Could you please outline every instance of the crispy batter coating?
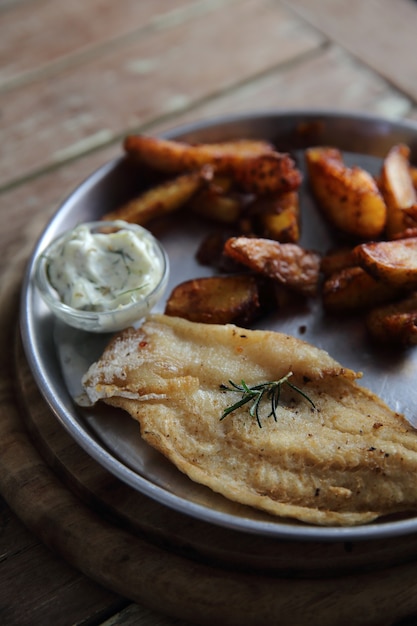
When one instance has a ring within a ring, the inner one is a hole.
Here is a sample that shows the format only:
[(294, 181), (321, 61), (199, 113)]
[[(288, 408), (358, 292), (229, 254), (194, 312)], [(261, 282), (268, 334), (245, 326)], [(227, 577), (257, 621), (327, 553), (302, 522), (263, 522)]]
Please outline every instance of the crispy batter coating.
[[(368, 522), (382, 515), (416, 509), (417, 432), (372, 393), (356, 383), (358, 375), (332, 359), (328, 353), (296, 338), (280, 333), (242, 329), (233, 325), (208, 325), (162, 315), (152, 315), (139, 330), (127, 329), (113, 339), (100, 359), (90, 367), (82, 382), (92, 404), (100, 400), (125, 410), (140, 423), (141, 436), (192, 479), (235, 501), (261, 509), (275, 515), (323, 525), (353, 525)], [(290, 371), (294, 373), (292, 380), (314, 403), (315, 409), (306, 399), (289, 388), (283, 389), (276, 420), (267, 416), (268, 407), (261, 407), (261, 429), (244, 405), (221, 421), (223, 410), (238, 400), (238, 394), (220, 388), (230, 380), (254, 385), (281, 378)]]

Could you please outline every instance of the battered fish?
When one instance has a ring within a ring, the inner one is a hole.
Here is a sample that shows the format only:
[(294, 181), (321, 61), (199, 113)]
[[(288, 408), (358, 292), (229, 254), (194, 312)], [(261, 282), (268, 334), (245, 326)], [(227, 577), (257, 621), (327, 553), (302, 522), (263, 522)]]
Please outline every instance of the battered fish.
[[(261, 509), (274, 515), (322, 525), (357, 525), (390, 513), (411, 511), (417, 509), (417, 434), (400, 415), (393, 412), (374, 394), (358, 385), (356, 380), (360, 375), (342, 366), (323, 351), (301, 340), (280, 333), (244, 329), (233, 325), (207, 325), (162, 315), (151, 315), (138, 330), (130, 328), (115, 336), (100, 358), (83, 377), (83, 386), (92, 404), (100, 401), (125, 410), (140, 423), (142, 437), (192, 479), (235, 501)], [(231, 381), (253, 385), (277, 380), (293, 371), (290, 381), (306, 395), (284, 384), (274, 420), (267, 400), (260, 405), (260, 426), (246, 404), (221, 419), (226, 408), (236, 403), (242, 397), (238, 392), (222, 389)]]

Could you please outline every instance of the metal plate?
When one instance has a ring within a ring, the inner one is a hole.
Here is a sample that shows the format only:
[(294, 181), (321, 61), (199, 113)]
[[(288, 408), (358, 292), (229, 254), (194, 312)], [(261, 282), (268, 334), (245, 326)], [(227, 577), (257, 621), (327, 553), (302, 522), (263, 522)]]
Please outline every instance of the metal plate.
[[(42, 393), (57, 418), (82, 448), (109, 471), (135, 489), (167, 506), (204, 521), (248, 533), (295, 540), (359, 540), (402, 535), (417, 532), (417, 518), (383, 521), (357, 527), (320, 527), (282, 520), (232, 502), (191, 481), (159, 454), (141, 440), (137, 423), (130, 418), (115, 411), (94, 412), (80, 409), (72, 400), (81, 392), (80, 379), (92, 361), (99, 356), (109, 337), (73, 330), (52, 318), (33, 285), (33, 260), (55, 236), (82, 221), (95, 220), (135, 194), (148, 182), (140, 178), (122, 157), (105, 165), (86, 180), (61, 206), (40, 237), (28, 266), (22, 291), (21, 328), (24, 346), (31, 370)], [(303, 150), (310, 145), (333, 145), (343, 150), (348, 163), (362, 165), (373, 173), (378, 172), (382, 158), (393, 144), (403, 142), (410, 146), (412, 161), (417, 162), (417, 124), (389, 121), (366, 116), (324, 112), (273, 112), (218, 119), (177, 129), (164, 136), (192, 141), (216, 141), (244, 137), (265, 138), (274, 142), (279, 150), (292, 152), (300, 168), (304, 170)], [(409, 350), (400, 353), (377, 351), (369, 345), (361, 320), (326, 319), (318, 301), (303, 311), (276, 314), (260, 321), (257, 327), (283, 331), (298, 336), (324, 349), (346, 366), (364, 372), (363, 384), (379, 395), (396, 411), (404, 413), (409, 420), (417, 425), (416, 407), (417, 403), (417, 350)], [(194, 255), (208, 224), (191, 220), (187, 224), (180, 219), (158, 234), (170, 257), (171, 275), (167, 293), (182, 280), (210, 274), (210, 270), (197, 264)], [(319, 214), (304, 181), (301, 193), (302, 223), (301, 245), (324, 252), (334, 244), (327, 228)], [(157, 310), (165, 308), (163, 300)]]

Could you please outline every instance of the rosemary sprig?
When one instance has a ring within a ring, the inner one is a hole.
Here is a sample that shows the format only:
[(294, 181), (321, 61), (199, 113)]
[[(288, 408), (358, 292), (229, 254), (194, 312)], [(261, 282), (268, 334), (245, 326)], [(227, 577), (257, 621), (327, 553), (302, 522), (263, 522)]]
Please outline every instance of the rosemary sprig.
[(275, 422), (277, 422), (277, 415), (276, 411), (280, 401), (282, 386), (285, 384), (298, 393), (305, 399), (315, 408), (314, 403), (305, 392), (288, 380), (293, 374), (291, 371), (278, 380), (262, 383), (249, 387), (243, 379), (240, 385), (230, 380), (229, 381), (230, 387), (224, 384), (220, 385), (220, 389), (241, 393), (242, 396), (240, 400), (225, 409), (220, 419), (222, 420), (239, 408), (247, 403), (252, 402), (249, 412), (250, 416), (255, 417), (259, 427), (262, 428), (259, 410), (262, 400), (269, 399), (271, 407), (267, 417), (273, 416)]

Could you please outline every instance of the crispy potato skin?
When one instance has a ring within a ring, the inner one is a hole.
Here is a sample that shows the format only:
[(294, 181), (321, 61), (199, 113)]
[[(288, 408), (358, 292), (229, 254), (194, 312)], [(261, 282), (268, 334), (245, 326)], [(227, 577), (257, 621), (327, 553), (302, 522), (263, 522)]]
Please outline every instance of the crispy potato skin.
[(260, 313), (260, 302), (257, 282), (253, 276), (247, 275), (235, 275), (231, 276), (223, 276), (207, 277), (186, 281), (176, 286), (170, 295), (166, 305), (165, 314), (176, 317), (181, 317), (190, 321), (213, 324), (238, 323), (244, 325), (250, 324)]
[(357, 262), (353, 254), (353, 250), (350, 248), (342, 248), (329, 252), (322, 257), (320, 267), (321, 271), (326, 278), (330, 277), (333, 274), (349, 267), (357, 265)]
[(391, 148), (384, 160), (379, 180), (379, 187), (387, 207), (387, 217), (386, 232), (387, 238), (391, 239), (403, 231), (417, 226), (417, 195), (415, 187), (413, 183), (413, 176), (409, 161), (410, 150), (405, 144), (398, 144)]
[(417, 194), (417, 167), (412, 165), (411, 164), (409, 170), (411, 179), (415, 190)]
[(232, 179), (225, 177), (214, 177), (213, 180), (193, 196), (188, 204), (189, 208), (196, 214), (220, 223), (231, 224), (237, 223), (243, 211), (244, 203), (243, 196), (235, 191)]
[[(322, 256), (298, 246), (300, 234), (299, 188), (302, 181), (301, 175), (290, 155), (276, 151), (272, 144), (262, 140), (245, 139), (206, 144), (195, 144), (140, 135), (132, 135), (125, 138), (124, 149), (132, 161), (171, 177), (114, 211), (105, 215), (104, 219), (121, 219), (146, 226), (151, 221), (184, 208), (202, 217), (226, 225), (229, 235), (216, 233), (206, 237), (196, 253), (197, 260), (216, 269), (222, 276), (186, 281), (175, 288), (168, 299), (166, 313), (198, 322), (248, 324), (266, 310), (287, 307), (318, 294), (320, 279), (324, 278), (321, 290), (322, 306), (327, 313), (351, 313), (396, 305), (398, 299), (417, 288), (417, 169), (409, 163), (410, 149), (402, 143), (392, 147), (385, 158), (377, 182), (369, 173), (358, 167), (346, 167), (340, 150), (325, 146), (308, 148), (305, 155), (311, 189), (326, 219), (336, 230), (348, 236), (351, 246)], [(369, 314), (370, 336), (389, 335), (401, 345), (411, 345), (414, 341), (415, 325), (413, 311), (394, 311)], [(230, 237), (230, 232), (240, 236)]]
[(202, 172), (190, 172), (164, 182), (143, 193), (115, 210), (104, 215), (102, 219), (107, 220), (123, 220), (142, 225), (146, 225), (152, 220), (176, 211), (182, 207), (205, 185), (207, 180), (211, 178), (211, 174), (209, 170), (205, 170)]
[(247, 214), (253, 225), (253, 230), (262, 237), (275, 240), (284, 243), (297, 243), (300, 236), (300, 215), (299, 196), (297, 191), (289, 191), (291, 192), (256, 197), (247, 209)]
[(269, 143), (261, 140), (246, 140), (226, 142), (217, 144), (189, 144), (181, 142), (138, 135), (126, 137), (124, 144), (125, 150), (134, 160), (166, 173), (176, 173), (200, 169), (209, 164), (218, 175), (224, 175), (233, 177), (234, 181), (246, 192), (261, 194), (290, 191), (298, 188), (301, 183), (301, 174), (288, 154), (279, 153), (273, 149)]
[(417, 238), (409, 238), (390, 241), (371, 242), (362, 244), (356, 247), (353, 252), (358, 263), (365, 270), (376, 279), (392, 287), (410, 290), (417, 288)]
[(376, 307), (369, 312), (366, 317), (366, 326), (369, 333), (373, 340), (379, 344), (388, 344), (399, 347), (405, 347), (417, 345), (417, 293), (415, 292), (396, 302), (380, 307)]
[(345, 166), (339, 150), (327, 147), (316, 147), (306, 150), (305, 154), (311, 189), (326, 219), (338, 230), (348, 235), (361, 239), (371, 239), (379, 237), (385, 228), (387, 209), (385, 203), (374, 179), (369, 173), (358, 167), (349, 168)]
[[(130, 135), (125, 138), (124, 149), (133, 162), (146, 168), (158, 175), (170, 175), (170, 179), (146, 191), (119, 208), (104, 215), (105, 220), (119, 219), (144, 225), (184, 207), (196, 214), (222, 224), (236, 226), (236, 233), (261, 234), (278, 240), (296, 242), (299, 237), (299, 211), (297, 190), (301, 183), (301, 174), (288, 154), (277, 152), (268, 141), (253, 139), (232, 140), (219, 143), (195, 144), (141, 135)], [(256, 224), (252, 223), (246, 209), (255, 196), (256, 201), (265, 198), (264, 208)]]
[(228, 238), (227, 234), (216, 231), (208, 233), (200, 243), (196, 252), (196, 260), (202, 265), (211, 267), (224, 274), (231, 274), (242, 273), (242, 265), (229, 257), (224, 252), (224, 245)]
[(248, 267), (253, 271), (274, 280), (283, 285), (305, 296), (313, 296), (317, 294), (320, 264), (320, 256), (315, 252), (305, 250), (297, 244), (283, 243), (267, 239), (240, 237), (233, 237), (227, 240), (224, 249), (225, 254)]
[(374, 278), (362, 268), (358, 266), (354, 266), (345, 268), (330, 275), (324, 282), (322, 288), (322, 301), (324, 309), (330, 313), (347, 314), (368, 309), (379, 304), (386, 303), (398, 296), (398, 290)]
[(300, 172), (296, 167), (294, 162), (288, 154), (274, 152), (269, 154), (264, 154), (240, 160), (231, 160), (229, 165), (230, 171), (234, 177), (238, 185), (240, 185), (244, 191), (261, 195), (277, 193), (284, 193), (298, 189), (302, 181), (302, 177)]
[(268, 142), (261, 140), (239, 140), (219, 143), (201, 144), (191, 144), (179, 141), (170, 140), (142, 135), (128, 135), (124, 141), (124, 148), (127, 154), (140, 163), (145, 164), (159, 171), (169, 173), (179, 173), (192, 170), (197, 170), (207, 164), (214, 165), (219, 173), (230, 169), (229, 163), (232, 158), (243, 159), (272, 152), (273, 148)]

